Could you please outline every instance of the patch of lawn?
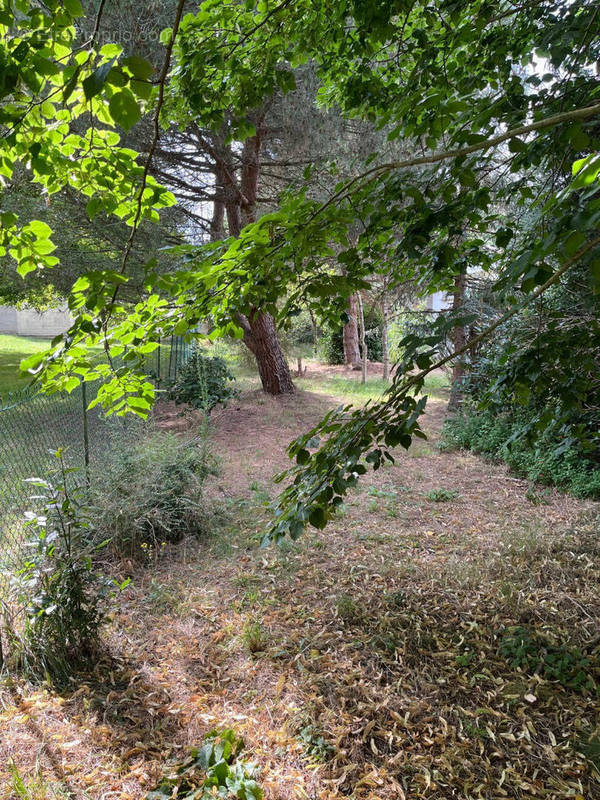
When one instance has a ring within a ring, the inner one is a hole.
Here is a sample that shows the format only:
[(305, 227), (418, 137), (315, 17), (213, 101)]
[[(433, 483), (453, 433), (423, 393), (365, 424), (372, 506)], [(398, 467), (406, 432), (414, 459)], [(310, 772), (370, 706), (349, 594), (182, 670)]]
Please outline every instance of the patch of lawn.
[(27, 377), (20, 377), (19, 372), (20, 361), (32, 354), (47, 349), (51, 340), (11, 335), (0, 335), (0, 398), (8, 393), (25, 387), (31, 380)]

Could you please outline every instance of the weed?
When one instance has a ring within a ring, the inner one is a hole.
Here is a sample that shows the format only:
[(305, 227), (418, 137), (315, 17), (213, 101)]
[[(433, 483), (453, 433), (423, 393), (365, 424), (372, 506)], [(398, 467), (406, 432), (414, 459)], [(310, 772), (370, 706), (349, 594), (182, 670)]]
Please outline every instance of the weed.
[(529, 674), (539, 674), (546, 679), (556, 681), (566, 688), (570, 688), (576, 691), (592, 690), (596, 685), (590, 672), (591, 662), (580, 649), (563, 643), (555, 645), (542, 635), (521, 626), (514, 626), (507, 629), (502, 636), (499, 650), (513, 668), (520, 669)]
[(244, 746), (243, 740), (235, 735), (233, 731), (229, 729), (221, 732), (213, 731), (206, 735), (200, 748), (193, 748), (189, 757), (184, 761), (174, 766), (154, 790), (146, 794), (146, 800), (165, 800), (176, 797), (182, 800), (195, 800), (212, 797), (235, 797), (247, 800), (261, 800), (263, 793), (255, 779), (256, 767), (240, 758), (240, 753)]
[(535, 486), (531, 485), (526, 492), (525, 497), (532, 505), (547, 505), (549, 502), (549, 497), (550, 493), (548, 489), (541, 490), (537, 490)]
[(242, 639), (249, 652), (253, 654), (265, 650), (268, 642), (268, 637), (262, 625), (259, 621), (249, 621), (244, 626), (242, 632)]
[(312, 725), (307, 725), (300, 731), (299, 738), (303, 745), (306, 754), (315, 762), (324, 762), (335, 752), (335, 748), (325, 739), (323, 733), (317, 729)]
[(336, 611), (339, 618), (346, 623), (350, 623), (359, 621), (361, 617), (361, 614), (358, 606), (355, 600), (350, 595), (342, 594), (339, 597), (336, 603)]
[(159, 613), (174, 612), (179, 605), (180, 599), (177, 593), (173, 591), (165, 584), (161, 583), (153, 577), (148, 591), (148, 598), (153, 606)]
[(433, 489), (427, 492), (425, 496), (429, 500), (433, 502), (449, 502), (459, 497), (459, 492), (454, 489), (449, 490), (442, 488), (438, 489)]
[(152, 548), (151, 553), (155, 558), (163, 542), (178, 542), (188, 533), (200, 534), (207, 529), (207, 512), (201, 501), (203, 484), (208, 475), (216, 473), (215, 463), (206, 450), (206, 432), (201, 430), (198, 437), (183, 441), (172, 433), (154, 432), (142, 438), (124, 435), (114, 438), (111, 449), (111, 459), (92, 476), (92, 504), (94, 508), (94, 527), (98, 541), (107, 540), (118, 553), (147, 560), (141, 544)]
[(20, 773), (15, 763), (11, 759), (8, 763), (7, 767), (9, 775), (9, 788), (12, 796), (18, 800), (67, 800), (71, 794), (64, 785), (47, 781), (38, 768), (33, 776), (24, 777)]
[(76, 669), (90, 661), (97, 651), (100, 627), (106, 619), (108, 600), (116, 585), (95, 570), (92, 559), (98, 548), (91, 542), (89, 509), (82, 504), (83, 489), (67, 486), (68, 475), (62, 459), (62, 452), (57, 450), (59, 481), (55, 484), (39, 479), (29, 480), (38, 492), (36, 499), (43, 500), (43, 513), (28, 512), (28, 525), (35, 533), (28, 544), (31, 554), (16, 573), (14, 587), (16, 599), (26, 606), (24, 631), (20, 641), (20, 662), (25, 671), (35, 677), (63, 681)]

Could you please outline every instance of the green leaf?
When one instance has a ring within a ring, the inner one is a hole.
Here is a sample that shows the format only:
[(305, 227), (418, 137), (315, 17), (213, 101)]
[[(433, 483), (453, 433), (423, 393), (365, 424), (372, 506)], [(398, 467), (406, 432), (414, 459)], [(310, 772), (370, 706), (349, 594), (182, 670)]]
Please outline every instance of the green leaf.
[(154, 72), (154, 69), (151, 63), (142, 57), (136, 55), (132, 55), (122, 60), (122, 65), (127, 67), (136, 78), (147, 81), (151, 78)]
[(141, 112), (133, 94), (129, 89), (123, 89), (112, 96), (109, 103), (109, 111), (114, 121), (126, 131), (130, 130), (137, 121), (141, 120)]
[(310, 455), (309, 451), (305, 449), (298, 450), (296, 457), (296, 462), (301, 465), (306, 464), (310, 459)]
[(321, 506), (317, 506), (310, 512), (309, 519), (310, 524), (314, 527), (320, 530), (325, 528), (326, 524), (326, 515), (324, 510)]
[(108, 62), (102, 65), (83, 81), (83, 86), (85, 97), (88, 101), (101, 92), (115, 61), (115, 57)]
[(84, 12), (83, 8), (79, 0), (63, 0), (63, 5), (67, 12), (74, 18), (83, 16)]

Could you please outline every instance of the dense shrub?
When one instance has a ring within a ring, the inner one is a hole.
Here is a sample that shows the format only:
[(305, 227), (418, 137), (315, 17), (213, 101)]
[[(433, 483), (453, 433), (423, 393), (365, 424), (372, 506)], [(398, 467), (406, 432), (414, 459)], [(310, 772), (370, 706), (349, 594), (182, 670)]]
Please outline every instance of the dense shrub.
[[(491, 338), (473, 348), (468, 354), (466, 379), (462, 386), (466, 402), (462, 414), (448, 421), (444, 434), (447, 445), (464, 447), (504, 461), (519, 474), (530, 479), (557, 486), (582, 497), (600, 497), (600, 351), (600, 295), (595, 292), (589, 268), (584, 265), (572, 269), (561, 284), (550, 289), (535, 307), (524, 308), (510, 320), (498, 326)], [(498, 318), (504, 309), (484, 281), (479, 281), (468, 298), (469, 307), (477, 310), (478, 323), (469, 332), (470, 338), (477, 334), (482, 323)]]
[(224, 359), (217, 357), (209, 357), (203, 354), (200, 350), (196, 350), (181, 369), (176, 381), (169, 391), (169, 397), (179, 404), (184, 403), (209, 412), (218, 404), (223, 404), (236, 395), (235, 389), (230, 384), (236, 380)]
[(555, 431), (549, 428), (531, 443), (525, 435), (517, 436), (526, 425), (528, 418), (527, 411), (498, 413), (494, 410), (480, 410), (467, 406), (462, 412), (448, 419), (444, 426), (441, 444), (442, 449), (463, 448), (504, 462), (520, 476), (566, 490), (579, 497), (600, 499), (600, 470), (573, 441), (566, 449)]
[(96, 537), (102, 540), (107, 539), (118, 553), (138, 558), (145, 552), (155, 552), (163, 543), (180, 541), (187, 533), (197, 534), (205, 531), (207, 513), (202, 501), (202, 487), (207, 476), (215, 473), (215, 463), (208, 452), (204, 434), (192, 439), (183, 440), (171, 433), (155, 431), (141, 436), (121, 433), (113, 439), (110, 457), (92, 476), (92, 494), (94, 509), (94, 528)]
[(83, 490), (67, 483), (72, 471), (67, 472), (63, 466), (61, 452), (57, 451), (59, 466), (56, 483), (33, 478), (30, 482), (36, 491), (35, 501), (43, 500), (43, 511), (29, 512), (27, 526), (34, 532), (29, 542), (29, 554), (17, 573), (14, 588), (18, 600), (26, 605), (24, 630), (16, 650), (25, 672), (35, 677), (62, 681), (93, 657), (97, 650), (100, 628), (107, 612), (107, 596), (112, 592), (113, 584), (96, 570), (92, 557), (99, 547), (92, 540), (90, 511), (83, 503)]

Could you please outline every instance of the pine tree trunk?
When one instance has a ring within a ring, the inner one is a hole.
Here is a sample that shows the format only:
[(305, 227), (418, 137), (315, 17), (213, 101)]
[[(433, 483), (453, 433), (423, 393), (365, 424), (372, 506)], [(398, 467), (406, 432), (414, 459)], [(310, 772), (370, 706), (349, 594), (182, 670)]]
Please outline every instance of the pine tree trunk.
[(352, 294), (348, 299), (348, 305), (347, 312), (350, 320), (343, 327), (343, 336), (344, 362), (346, 366), (351, 366), (354, 368), (360, 367), (361, 363), (359, 344), (359, 337), (357, 321), (357, 306), (356, 295)]
[(366, 342), (364, 311), (361, 295), (359, 291), (357, 294), (358, 308), (358, 315), (360, 326), (360, 342), (362, 354), (362, 372), (361, 383), (366, 383), (367, 376), (368, 354)]
[[(236, 314), (236, 320), (243, 330), (243, 341), (255, 357), (263, 389), (267, 394), (276, 395), (293, 393), (294, 387), (290, 370), (279, 341), (274, 319), (271, 314), (262, 312), (256, 308), (248, 315), (240, 313)], [(258, 184), (260, 166), (259, 162), (261, 142), (259, 133), (245, 141), (242, 153), (241, 175), (239, 185), (235, 182), (233, 169), (223, 170), (223, 177), (228, 179), (230, 184), (225, 203), (225, 208), (230, 236), (239, 236), (243, 226), (255, 222)]]
[(239, 315), (238, 320), (244, 332), (244, 341), (255, 357), (263, 390), (267, 393), (273, 395), (289, 394), (295, 391), (289, 366), (281, 348), (278, 338), (274, 320), (272, 315), (255, 310), (249, 317)]
[(308, 311), (310, 316), (312, 329), (313, 339), (313, 354), (316, 359), (318, 352), (318, 331), (317, 322), (313, 312), (309, 306)]
[[(448, 410), (455, 411), (462, 405), (462, 385), (465, 373), (463, 357), (458, 357), (453, 364), (451, 392), (448, 404)], [(464, 305), (465, 300), (467, 277), (466, 272), (462, 272), (455, 277), (453, 295), (452, 312), (455, 313), (460, 311)], [(456, 325), (453, 330), (452, 339), (454, 352), (465, 346), (466, 342), (466, 331), (464, 325)]]
[(382, 321), (381, 336), (382, 350), (383, 372), (383, 378), (385, 381), (389, 380), (389, 356), (388, 333), (389, 317), (388, 312), (388, 308), (385, 296), (382, 299)]

